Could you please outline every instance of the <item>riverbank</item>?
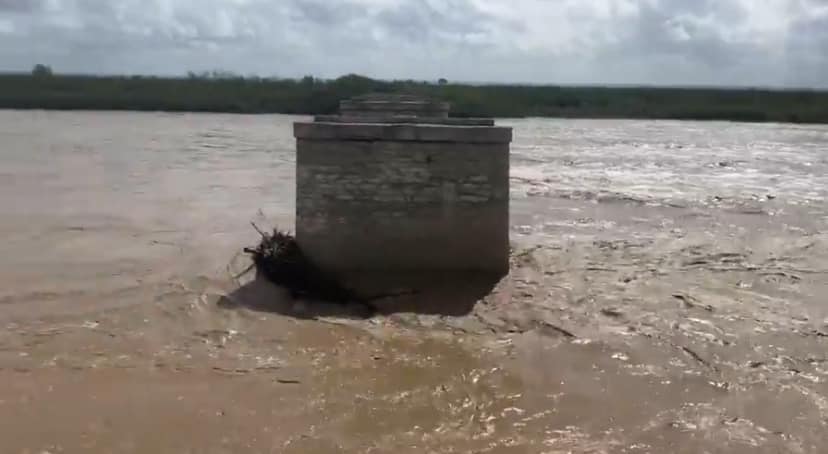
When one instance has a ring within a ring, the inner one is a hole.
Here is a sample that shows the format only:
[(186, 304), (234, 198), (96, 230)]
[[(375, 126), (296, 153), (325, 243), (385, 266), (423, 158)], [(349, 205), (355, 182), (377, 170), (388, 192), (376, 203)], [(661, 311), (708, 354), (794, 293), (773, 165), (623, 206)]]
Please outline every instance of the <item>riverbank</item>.
[(828, 91), (690, 88), (525, 86), (517, 85), (474, 85), (454, 83), (433, 83), (410, 81), (380, 81), (354, 75), (324, 81), (310, 76), (300, 80), (209, 75), (174, 78), (128, 76), (108, 77), (42, 74), (0, 74), (0, 108), (11, 109), (167, 111), (176, 112), (327, 114), (336, 112), (340, 100), (368, 92), (412, 92), (452, 102), (453, 115), (462, 116), (514, 118), (531, 117), (642, 119), (726, 120), (746, 122), (828, 123)]

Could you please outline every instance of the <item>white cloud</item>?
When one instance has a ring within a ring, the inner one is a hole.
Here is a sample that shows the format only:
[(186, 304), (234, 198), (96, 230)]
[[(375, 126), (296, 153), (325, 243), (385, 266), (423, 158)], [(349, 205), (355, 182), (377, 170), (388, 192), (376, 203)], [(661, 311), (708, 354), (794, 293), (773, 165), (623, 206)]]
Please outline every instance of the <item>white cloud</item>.
[(0, 0), (0, 70), (25, 70), (40, 62), (50, 64), (58, 71), (84, 72), (182, 74), (189, 70), (224, 69), (245, 74), (296, 76), (310, 73), (329, 78), (354, 71), (382, 78), (412, 78), (549, 83), (615, 83), (754, 85), (802, 85), (828, 87), (828, 2), (819, 0), (189, 0)]
[(12, 21), (8, 19), (4, 19), (0, 18), (0, 34), (10, 34), (14, 33), (15, 29), (14, 25)]

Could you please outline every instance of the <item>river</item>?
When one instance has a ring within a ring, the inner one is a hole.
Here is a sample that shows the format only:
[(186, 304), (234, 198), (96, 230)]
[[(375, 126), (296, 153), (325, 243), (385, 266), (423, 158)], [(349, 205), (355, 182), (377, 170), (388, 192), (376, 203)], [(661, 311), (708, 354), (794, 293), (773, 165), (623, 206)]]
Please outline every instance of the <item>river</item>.
[(633, 452), (820, 452), (828, 438), (828, 203), (828, 126), (652, 121), (527, 119), (498, 121), (515, 128), (512, 152), (512, 273), (467, 315), (457, 317), (401, 313), (362, 318), (343, 309), (290, 301), (277, 289), (250, 283), (242, 248), (257, 243), (252, 225), (293, 226), (295, 153), (291, 124), (300, 117), (146, 113), (0, 111), (0, 451), (13, 453), (106, 452), (297, 452), (500, 453)]

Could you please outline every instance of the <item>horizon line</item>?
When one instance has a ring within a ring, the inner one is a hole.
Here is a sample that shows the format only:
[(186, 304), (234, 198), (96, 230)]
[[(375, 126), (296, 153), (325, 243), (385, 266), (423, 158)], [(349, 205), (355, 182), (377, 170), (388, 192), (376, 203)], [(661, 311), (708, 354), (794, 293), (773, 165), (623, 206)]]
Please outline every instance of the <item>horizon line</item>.
[[(326, 82), (332, 82), (345, 77), (360, 77), (377, 82), (392, 83), (398, 83), (409, 82), (439, 85), (441, 80), (446, 80), (448, 85), (462, 85), (484, 87), (504, 86), (509, 87), (537, 87), (629, 89), (657, 89), (747, 91), (811, 92), (828, 93), (828, 87), (783, 86), (779, 85), (751, 86), (700, 84), (679, 84), (673, 85), (653, 83), (567, 83), (545, 82), (504, 82), (460, 80), (451, 80), (443, 78), (429, 79), (381, 78), (355, 73), (348, 73), (332, 78), (318, 77), (310, 74), (298, 77), (293, 77), (273, 75), (265, 76), (254, 74), (238, 74), (231, 71), (212, 70), (199, 72), (191, 71), (181, 75), (142, 73), (92, 73), (70, 72), (54, 72), (49, 76), (54, 77), (120, 78), (145, 78), (179, 80), (191, 79), (194, 75), (198, 77), (206, 76), (215, 80), (248, 79), (301, 81), (304, 77), (311, 77), (315, 80)], [(0, 76), (32, 76), (31, 71), (15, 70), (0, 70)]]

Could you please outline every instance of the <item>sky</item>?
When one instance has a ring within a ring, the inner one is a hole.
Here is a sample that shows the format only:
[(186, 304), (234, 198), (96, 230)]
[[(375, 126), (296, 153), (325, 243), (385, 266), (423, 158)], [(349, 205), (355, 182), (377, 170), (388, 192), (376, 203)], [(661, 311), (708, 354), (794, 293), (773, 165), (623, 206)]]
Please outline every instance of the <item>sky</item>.
[(678, 85), (828, 88), (828, 0), (0, 0), (0, 71), (28, 71), (37, 63), (48, 64), (58, 73), (185, 75), (189, 71), (223, 70), (245, 75), (331, 78), (354, 73), (377, 78), (549, 84)]

